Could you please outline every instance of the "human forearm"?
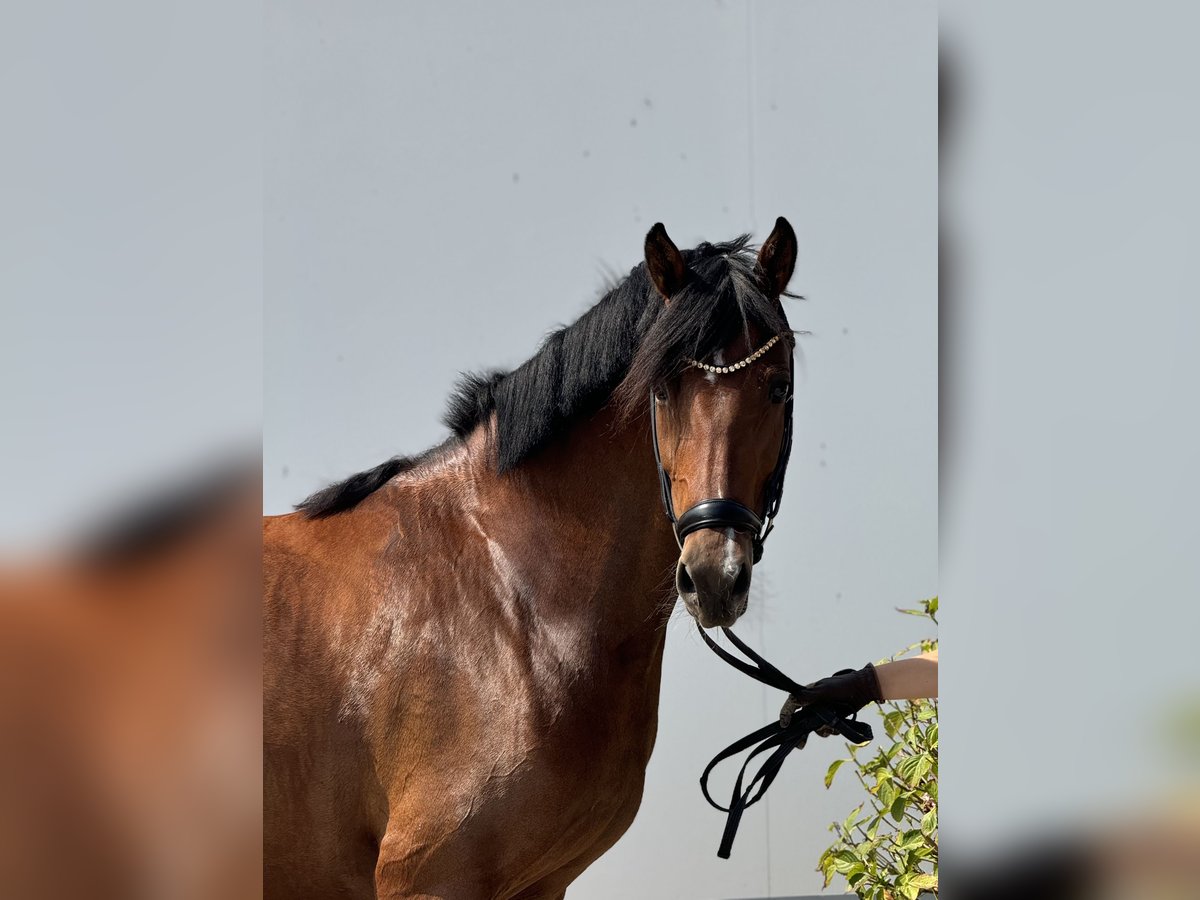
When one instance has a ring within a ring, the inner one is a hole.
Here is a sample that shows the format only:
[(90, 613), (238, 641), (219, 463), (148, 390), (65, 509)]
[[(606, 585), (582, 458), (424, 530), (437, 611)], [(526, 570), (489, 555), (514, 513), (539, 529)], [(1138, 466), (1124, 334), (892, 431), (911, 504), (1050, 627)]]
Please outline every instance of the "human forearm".
[(869, 703), (899, 700), (937, 698), (937, 650), (919, 656), (855, 670), (847, 669), (805, 687), (802, 693), (789, 695), (780, 712), (780, 724), (786, 728), (796, 710), (810, 704), (823, 703), (849, 717)]
[(937, 670), (938, 654), (935, 650), (916, 657), (908, 658), (878, 665), (875, 669), (882, 695), (885, 700), (910, 700), (932, 698), (938, 698)]

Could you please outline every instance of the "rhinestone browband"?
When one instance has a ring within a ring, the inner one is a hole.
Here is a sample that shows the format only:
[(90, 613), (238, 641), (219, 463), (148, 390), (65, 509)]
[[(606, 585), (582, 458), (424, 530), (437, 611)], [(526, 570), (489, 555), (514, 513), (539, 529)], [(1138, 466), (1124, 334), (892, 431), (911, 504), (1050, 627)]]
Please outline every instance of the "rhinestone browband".
[(750, 365), (770, 350), (772, 346), (780, 340), (782, 332), (771, 338), (767, 343), (742, 360), (734, 364), (723, 366), (716, 366), (700, 362), (693, 359), (687, 359), (688, 364), (706, 371), (717, 374), (725, 374), (734, 372)]

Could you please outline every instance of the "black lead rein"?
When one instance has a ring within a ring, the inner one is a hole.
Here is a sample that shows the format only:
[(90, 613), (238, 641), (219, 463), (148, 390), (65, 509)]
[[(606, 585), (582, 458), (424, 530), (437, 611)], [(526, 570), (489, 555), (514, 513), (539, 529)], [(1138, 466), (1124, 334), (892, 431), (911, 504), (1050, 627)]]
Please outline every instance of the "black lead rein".
[[(743, 811), (763, 797), (791, 750), (804, 747), (810, 734), (823, 727), (858, 744), (874, 739), (870, 726), (838, 711), (835, 706), (825, 703), (806, 706), (796, 711), (786, 729), (775, 721), (731, 744), (709, 763), (699, 781), (708, 804), (728, 814), (718, 856), (728, 858)], [(702, 499), (676, 517), (670, 476), (662, 462), (657, 425), (657, 404), (652, 391), (650, 398), (651, 433), (664, 510), (681, 548), (688, 534), (704, 528), (729, 528), (751, 534), (754, 564), (761, 560), (765, 539), (770, 533), (781, 503), (784, 479), (792, 445), (793, 393), (789, 393), (784, 412), (784, 430), (776, 465), (765, 483), (763, 515), (730, 498)], [(706, 643), (721, 659), (758, 681), (801, 698), (807, 691), (748, 647), (728, 629), (723, 629), (729, 641), (752, 662), (745, 662), (721, 648), (700, 628), (700, 633)], [(754, 746), (739, 772), (728, 808), (713, 801), (707, 786), (709, 773), (721, 762)], [(739, 370), (755, 361), (783, 336), (782, 332), (743, 360), (728, 366), (713, 366), (689, 359), (689, 364), (719, 375)], [(747, 767), (757, 755), (772, 751), (743, 791), (743, 783)], [(794, 386), (794, 354), (789, 352), (789, 372)]]
[[(830, 704), (814, 704), (797, 710), (786, 728), (774, 721), (736, 741), (717, 754), (705, 769), (700, 779), (701, 790), (707, 802), (715, 808), (728, 814), (717, 856), (727, 860), (744, 810), (761, 799), (779, 772), (787, 756), (794, 750), (804, 748), (810, 734), (824, 726), (855, 744), (867, 743), (874, 738), (869, 724), (857, 720), (856, 716), (846, 717)], [(752, 662), (739, 659), (718, 645), (698, 626), (705, 643), (724, 661), (763, 684), (803, 698), (808, 689), (794, 681), (751, 649), (727, 628), (722, 629), (728, 640)], [(722, 806), (713, 799), (708, 790), (708, 776), (719, 763), (752, 747), (738, 774), (728, 807)], [(768, 751), (772, 751), (744, 789), (743, 784), (747, 769), (754, 758)]]

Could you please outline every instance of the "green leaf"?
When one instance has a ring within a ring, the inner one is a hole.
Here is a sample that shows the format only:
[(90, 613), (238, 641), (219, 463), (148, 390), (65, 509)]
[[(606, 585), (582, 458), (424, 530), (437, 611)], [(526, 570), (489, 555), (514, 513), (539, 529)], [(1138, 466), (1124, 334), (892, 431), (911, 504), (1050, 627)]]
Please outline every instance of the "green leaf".
[(851, 830), (857, 822), (857, 818), (863, 808), (861, 803), (855, 807), (841, 825), (843, 832), (847, 832)]
[(904, 796), (896, 796), (890, 808), (890, 813), (893, 819), (898, 822), (902, 821), (906, 805)]
[(885, 730), (889, 737), (895, 737), (898, 730), (904, 721), (904, 713), (898, 710), (885, 714), (884, 719), (884, 724)]
[(833, 866), (836, 872), (845, 876), (852, 874), (858, 871), (865, 871), (865, 867), (850, 850), (844, 850), (836, 853), (833, 859)]
[(822, 854), (818, 868), (824, 876), (824, 887), (828, 887), (835, 873), (833, 853), (832, 850), (827, 850)]
[(869, 826), (866, 830), (866, 834), (869, 839), (874, 840), (877, 836), (879, 825), (883, 819), (882, 815), (877, 815), (872, 818)]
[(933, 758), (927, 754), (923, 754), (916, 758), (917, 761), (914, 767), (914, 775), (913, 782), (918, 783), (928, 775), (933, 768)]
[(893, 782), (889, 780), (881, 785), (878, 794), (880, 803), (883, 809), (889, 809), (896, 800), (899, 793), (898, 789)]
[(923, 834), (931, 836), (937, 832), (938, 818), (936, 807), (925, 814), (921, 820), (921, 830)]
[(923, 846), (925, 841), (924, 836), (919, 829), (910, 829), (905, 831), (895, 845), (896, 849), (903, 851), (910, 851)]
[(934, 597), (925, 602), (926, 611), (930, 614), (935, 616), (938, 611), (939, 607), (939, 597)]
[(921, 781), (933, 768), (933, 758), (927, 754), (921, 754), (904, 759), (897, 767), (898, 773), (908, 785), (915, 787), (919, 785)]
[(910, 876), (909, 884), (914, 885), (918, 890), (931, 891), (938, 891), (938, 874), (917, 873)]
[(897, 767), (898, 773), (907, 784), (913, 787), (917, 787), (921, 781), (933, 769), (933, 758), (927, 754), (921, 754), (904, 759)]
[(837, 771), (848, 760), (843, 758), (834, 761), (829, 767), (825, 776), (824, 780), (825, 788), (829, 788)]

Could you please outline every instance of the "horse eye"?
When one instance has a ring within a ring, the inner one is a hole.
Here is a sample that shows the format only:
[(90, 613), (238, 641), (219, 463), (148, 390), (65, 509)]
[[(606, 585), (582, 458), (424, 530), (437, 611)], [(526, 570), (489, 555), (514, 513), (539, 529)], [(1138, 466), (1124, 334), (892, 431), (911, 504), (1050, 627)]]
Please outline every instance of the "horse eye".
[(654, 387), (653, 394), (655, 400), (660, 403), (666, 403), (669, 398), (669, 393), (665, 385), (659, 385)]
[(769, 395), (771, 403), (783, 403), (789, 398), (791, 386), (789, 380), (785, 378), (771, 380), (769, 391)]

